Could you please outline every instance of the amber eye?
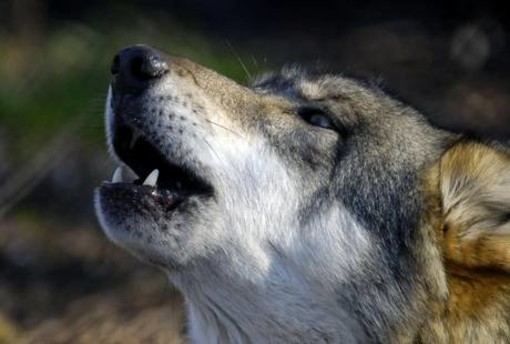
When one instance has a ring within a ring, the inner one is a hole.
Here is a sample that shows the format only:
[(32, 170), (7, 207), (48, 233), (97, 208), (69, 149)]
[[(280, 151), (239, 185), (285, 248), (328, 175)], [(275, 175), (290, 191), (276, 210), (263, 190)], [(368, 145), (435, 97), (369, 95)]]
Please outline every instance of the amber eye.
[(334, 130), (335, 128), (333, 123), (326, 113), (326, 112), (321, 109), (317, 108), (303, 108), (298, 111), (300, 117), (305, 121), (310, 124), (317, 127)]

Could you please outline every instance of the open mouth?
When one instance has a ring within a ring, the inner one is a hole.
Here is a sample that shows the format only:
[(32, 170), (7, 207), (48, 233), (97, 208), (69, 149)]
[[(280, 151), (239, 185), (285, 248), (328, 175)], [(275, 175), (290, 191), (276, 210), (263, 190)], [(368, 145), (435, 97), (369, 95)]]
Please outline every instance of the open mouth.
[(116, 168), (110, 185), (115, 184), (115, 186), (133, 188), (146, 193), (153, 197), (156, 202), (160, 204), (167, 210), (172, 210), (188, 197), (192, 195), (211, 194), (212, 190), (211, 185), (189, 168), (169, 161), (156, 146), (146, 139), (141, 131), (131, 125), (117, 122), (114, 128), (113, 143), (114, 150), (117, 156), (138, 176), (129, 182), (122, 167)]

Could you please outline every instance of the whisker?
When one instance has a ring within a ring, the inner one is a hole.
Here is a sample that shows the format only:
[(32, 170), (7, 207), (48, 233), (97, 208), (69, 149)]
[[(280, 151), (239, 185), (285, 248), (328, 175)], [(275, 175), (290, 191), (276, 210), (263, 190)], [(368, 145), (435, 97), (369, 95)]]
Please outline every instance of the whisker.
[(239, 55), (235, 50), (231, 44), (228, 40), (225, 40), (227, 45), (228, 45), (232, 52), (234, 56), (237, 60), (243, 69), (248, 78), (248, 80), (250, 80), (252, 79), (252, 75), (251, 74), (244, 63)]
[(259, 65), (258, 67), (258, 63), (254, 55), (251, 55), (252, 62), (256, 69), (258, 69)]
[(206, 139), (202, 139), (202, 142), (206, 144), (216, 156), (219, 161), (223, 161), (222, 160), (220, 156), (212, 146)]
[(213, 125), (215, 125), (234, 134), (242, 138), (245, 138), (242, 135), (224, 126), (212, 121), (208, 119), (206, 119), (206, 121)]

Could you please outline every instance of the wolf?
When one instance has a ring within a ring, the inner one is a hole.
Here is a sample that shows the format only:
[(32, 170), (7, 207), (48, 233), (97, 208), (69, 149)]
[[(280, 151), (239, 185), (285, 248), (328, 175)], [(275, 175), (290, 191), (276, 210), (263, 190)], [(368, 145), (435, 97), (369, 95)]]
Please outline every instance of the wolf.
[(197, 343), (510, 343), (510, 148), (505, 144), (444, 130), (431, 123), (423, 114), (374, 85), (337, 74), (308, 72), (295, 66), (262, 76), (247, 87), (189, 60), (165, 54), (144, 44), (122, 49), (114, 58), (111, 69), (113, 77), (106, 104), (106, 128), (109, 151), (120, 166), (96, 191), (95, 202), (98, 219), (108, 238), (141, 259), (162, 268), (185, 297), (188, 317), (188, 337)]

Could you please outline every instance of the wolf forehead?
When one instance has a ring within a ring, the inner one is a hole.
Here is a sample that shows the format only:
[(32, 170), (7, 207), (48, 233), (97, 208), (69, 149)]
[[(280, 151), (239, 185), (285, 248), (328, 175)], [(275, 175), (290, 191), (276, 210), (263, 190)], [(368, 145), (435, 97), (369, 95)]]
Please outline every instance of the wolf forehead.
[(275, 95), (283, 97), (295, 103), (302, 105), (310, 104), (331, 109), (331, 115), (337, 117), (346, 128), (363, 125), (373, 131), (406, 131), (415, 127), (415, 122), (425, 122), (427, 126), (431, 125), (429, 117), (422, 111), (417, 111), (404, 99), (396, 92), (383, 83), (382, 78), (370, 78), (342, 73), (337, 73), (318, 68), (308, 67), (295, 64), (283, 67), (280, 71), (265, 73), (254, 79), (250, 86), (256, 92), (265, 95)]
[(255, 78), (251, 83), (251, 87), (258, 92), (265, 94), (269, 93), (278, 94), (297, 100), (320, 101), (330, 99), (345, 100), (350, 99), (354, 100), (361, 96), (375, 95), (396, 98), (382, 83), (382, 79), (367, 78), (355, 75), (350, 75), (328, 71), (321, 68), (316, 68), (293, 64), (284, 67), (279, 70), (265, 73)]

